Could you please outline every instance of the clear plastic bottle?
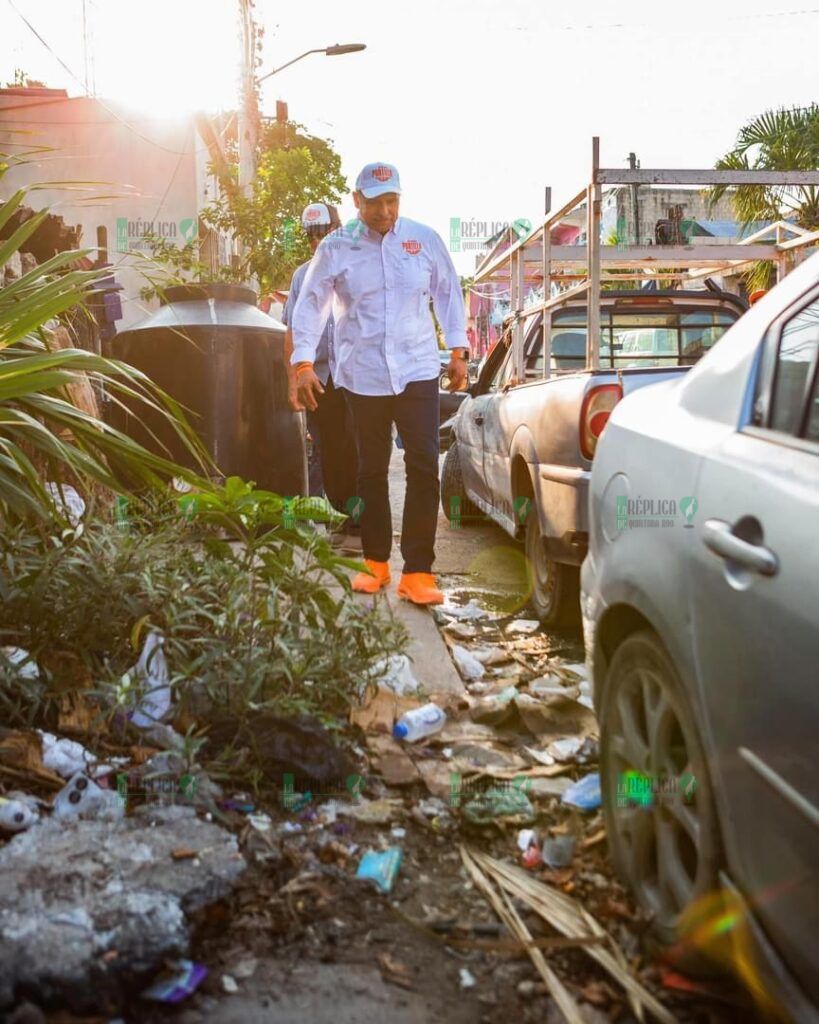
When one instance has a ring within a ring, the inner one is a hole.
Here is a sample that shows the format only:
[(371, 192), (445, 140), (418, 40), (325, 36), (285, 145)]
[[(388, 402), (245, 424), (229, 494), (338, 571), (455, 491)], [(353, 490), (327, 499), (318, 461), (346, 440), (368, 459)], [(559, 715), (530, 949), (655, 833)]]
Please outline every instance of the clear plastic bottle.
[(443, 728), (446, 720), (446, 713), (435, 704), (431, 702), (421, 707), (413, 709), (403, 714), (394, 727), (393, 734), (395, 738), (412, 743), (438, 732)]

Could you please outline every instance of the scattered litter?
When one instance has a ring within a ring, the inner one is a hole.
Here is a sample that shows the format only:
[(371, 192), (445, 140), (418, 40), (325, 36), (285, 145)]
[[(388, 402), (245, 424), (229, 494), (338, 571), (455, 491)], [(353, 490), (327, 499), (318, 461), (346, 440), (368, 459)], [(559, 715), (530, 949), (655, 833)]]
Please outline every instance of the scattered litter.
[(394, 655), (377, 662), (367, 674), (368, 680), (377, 683), (378, 687), (383, 687), (400, 696), (415, 694), (421, 686), (412, 673), (410, 659), (405, 655)]
[(393, 728), (393, 735), (397, 739), (412, 743), (438, 732), (442, 729), (446, 721), (446, 713), (434, 703), (430, 702), (418, 708), (405, 712)]
[(391, 835), (395, 838), (401, 839), (406, 837), (406, 829), (402, 827), (395, 827), (391, 829)]
[(9, 832), (20, 832), (25, 830), (35, 823), (39, 818), (39, 812), (36, 798), (23, 793), (10, 793), (8, 797), (0, 797), (0, 829)]
[(524, 852), (521, 859), (524, 866), (529, 870), (534, 870), (542, 866), (543, 862), (541, 851), (537, 844), (528, 847)]
[(467, 968), (459, 968), (460, 987), (465, 990), (473, 988), (476, 984), (476, 979)]
[(538, 620), (524, 619), (517, 619), (509, 623), (506, 628), (506, 632), (510, 634), (525, 635), (530, 635), (534, 633), (539, 629), (541, 624)]
[(549, 739), (557, 739), (567, 736), (576, 736), (583, 737), (598, 732), (597, 720), (593, 712), (575, 700), (563, 696), (551, 697), (541, 700), (536, 699), (530, 695), (518, 693), (515, 701), (515, 705), (527, 729), (540, 738), (542, 743)]
[(149, 728), (157, 724), (170, 711), (171, 701), (171, 692), (169, 684), (169, 671), (163, 648), (164, 638), (159, 632), (152, 630), (148, 633), (136, 666), (122, 676), (121, 687), (127, 703), (129, 697), (133, 698), (129, 691), (136, 691), (136, 706), (129, 711), (129, 719), (138, 728)]
[(562, 802), (568, 805), (573, 806), (585, 811), (595, 810), (601, 806), (602, 801), (600, 779), (599, 773), (595, 772), (587, 775), (570, 786), (563, 795)]
[(236, 794), (232, 797), (219, 801), (219, 807), (224, 810), (249, 815), (255, 811), (255, 805), (252, 803), (248, 794)]
[(32, 681), (39, 678), (39, 668), (29, 652), (22, 648), (18, 647), (2, 647), (0, 651), (5, 659), (15, 668), (20, 679)]
[(531, 870), (540, 866), (542, 862), (540, 847), (539, 836), (536, 830), (532, 829), (522, 829), (518, 834), (517, 841), (518, 847), (521, 851), (522, 855), (521, 859), (524, 866)]
[(389, 893), (398, 874), (403, 857), (403, 851), (397, 847), (390, 847), (383, 851), (369, 851), (364, 854), (356, 872), (356, 878), (374, 881), (383, 893)]
[(384, 981), (409, 990), (413, 987), (411, 973), (409, 966), (394, 959), (389, 953), (385, 952), (378, 955), (378, 961), (382, 976)]
[(539, 763), (546, 766), (552, 766), (555, 762), (555, 758), (551, 753), (531, 747), (525, 746), (522, 749), (535, 760)]
[(562, 671), (571, 673), (583, 680), (588, 680), (588, 671), (585, 663), (571, 663), (569, 664), (562, 664), (559, 666)]
[[(531, 943), (531, 935), (514, 905), (513, 898), (522, 901), (552, 927), (580, 946), (621, 984), (627, 993), (636, 1016), (641, 1020), (643, 1009), (647, 1010), (662, 1024), (674, 1024), (676, 1018), (633, 976), (625, 955), (598, 921), (583, 907), (569, 896), (533, 878), (519, 868), (462, 846), (460, 850), (465, 866), (500, 918), (518, 938)], [(570, 1024), (582, 1024), (584, 1019), (572, 997), (548, 965), (540, 950), (530, 945), (529, 954), (544, 981)], [(500, 889), (500, 893), (493, 887), (492, 882)]]
[(561, 797), (572, 784), (571, 780), (566, 777), (558, 777), (554, 778), (544, 777), (531, 777), (527, 776), (528, 782), (527, 791), (527, 795), (532, 799), (556, 797)]
[(510, 824), (531, 824), (535, 819), (534, 808), (524, 792), (517, 787), (507, 788), (487, 788), (463, 805), (462, 812), (466, 820), (475, 825), (486, 825), (501, 820)]
[(54, 771), (64, 778), (69, 778), (77, 773), (88, 772), (90, 767), (97, 761), (97, 757), (88, 751), (79, 743), (66, 738), (59, 738), (52, 734), (38, 730), (42, 745), (42, 764), (48, 769)]
[(265, 813), (252, 813), (248, 815), (248, 820), (254, 829), (262, 833), (269, 832), (272, 828), (273, 822), (269, 815)]
[(444, 630), (450, 635), (458, 639), (467, 640), (476, 637), (480, 632), (473, 626), (466, 625), (457, 621), (448, 623), (444, 626)]
[(381, 733), (392, 734), (394, 723), (405, 712), (419, 707), (422, 701), (412, 696), (400, 696), (387, 688), (379, 687), (371, 687), (369, 692), (363, 697), (361, 706), (350, 708), (350, 723), (368, 733)]
[(510, 715), (514, 708), (512, 703), (518, 695), (517, 689), (513, 686), (508, 686), (500, 692), (490, 697), (484, 698), (475, 703), (470, 710), (470, 716), (472, 720), (485, 725), (499, 725)]
[(512, 656), (504, 647), (493, 647), (489, 648), (482, 648), (471, 651), (474, 657), (485, 666), (493, 666), (507, 663), (513, 660)]
[(464, 647), (457, 645), (453, 645), (451, 651), (458, 670), (464, 679), (471, 680), (479, 680), (484, 674), (484, 667), (480, 660)]
[(554, 869), (568, 867), (572, 862), (576, 841), (575, 837), (571, 835), (560, 835), (549, 837), (544, 841), (542, 851), (542, 859), (547, 866)]
[(234, 994), (238, 993), (239, 989), (238, 983), (236, 981), (230, 974), (224, 974), (221, 978), (221, 984), (223, 991), (227, 994)]
[(208, 969), (203, 965), (187, 960), (180, 960), (173, 967), (159, 975), (151, 985), (141, 993), (142, 998), (164, 1003), (176, 1003), (180, 1002), (195, 991), (207, 975)]
[(573, 736), (553, 741), (547, 748), (547, 752), (554, 760), (565, 763), (574, 760), (575, 755), (580, 751), (584, 742), (584, 737)]
[(386, 798), (382, 799), (346, 805), (337, 805), (336, 810), (337, 815), (349, 817), (362, 824), (377, 825), (386, 825), (404, 814), (403, 800), (396, 798)]
[(519, 849), (524, 852), (532, 845), (536, 844), (538, 841), (538, 834), (536, 830), (532, 829), (522, 829), (518, 832), (517, 843)]
[(473, 599), (463, 606), (448, 604), (441, 605), (439, 611), (444, 615), (463, 621), (477, 620), (488, 617), (488, 612), (480, 607), (476, 601)]
[(77, 772), (55, 798), (53, 806), (55, 818), (65, 821), (81, 818), (94, 818), (111, 821), (121, 819), (125, 812), (125, 802), (117, 791), (102, 788), (85, 774)]
[(550, 675), (532, 680), (528, 684), (529, 692), (534, 696), (542, 699), (550, 697), (561, 696), (577, 699), (581, 692), (580, 686), (567, 686), (562, 684), (559, 676)]
[(75, 527), (81, 522), (86, 510), (86, 504), (84, 500), (73, 486), (51, 482), (45, 482), (45, 489), (58, 507), (62, 509), (71, 525)]

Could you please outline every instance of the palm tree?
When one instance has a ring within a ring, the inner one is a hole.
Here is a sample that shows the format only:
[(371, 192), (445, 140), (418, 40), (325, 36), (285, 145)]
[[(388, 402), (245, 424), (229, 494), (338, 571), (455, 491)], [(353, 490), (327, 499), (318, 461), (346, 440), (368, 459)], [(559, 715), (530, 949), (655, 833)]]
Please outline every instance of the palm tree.
[[(808, 106), (769, 110), (754, 118), (743, 126), (732, 149), (715, 164), (717, 169), (740, 170), (772, 170), (779, 171), (816, 170), (819, 166), (819, 104), (813, 103)], [(732, 189), (731, 200), (738, 220), (746, 228), (758, 221), (773, 221), (789, 218), (807, 230), (819, 230), (819, 189), (815, 186), (783, 186), (746, 185)], [(750, 287), (767, 287), (773, 280), (773, 266), (769, 261), (754, 265), (748, 276)], [(713, 205), (727, 192), (729, 186), (718, 186), (709, 190), (709, 199)]]

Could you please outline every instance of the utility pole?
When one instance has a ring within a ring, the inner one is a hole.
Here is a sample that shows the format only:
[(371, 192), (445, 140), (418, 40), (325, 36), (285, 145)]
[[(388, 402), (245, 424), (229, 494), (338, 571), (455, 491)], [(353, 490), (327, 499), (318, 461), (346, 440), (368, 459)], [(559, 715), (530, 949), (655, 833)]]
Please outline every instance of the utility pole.
[(253, 0), (239, 0), (242, 48), (241, 98), (238, 121), (239, 177), (239, 188), (242, 195), (249, 196), (256, 173), (256, 157), (259, 116), (256, 91), (255, 74), (257, 31), (252, 12)]
[[(630, 186), (634, 228), (634, 245), (640, 245), (640, 217), (638, 193), (638, 185), (635, 183)], [(639, 169), (640, 165), (635, 153), (631, 152), (629, 155), (629, 166), (631, 170)]]

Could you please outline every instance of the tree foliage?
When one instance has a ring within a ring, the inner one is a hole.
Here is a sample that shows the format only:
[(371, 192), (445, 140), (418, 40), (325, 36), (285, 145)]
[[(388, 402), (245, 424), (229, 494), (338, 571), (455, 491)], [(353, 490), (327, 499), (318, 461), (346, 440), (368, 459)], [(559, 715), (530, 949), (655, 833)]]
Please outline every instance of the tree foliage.
[[(243, 282), (254, 279), (263, 293), (288, 286), (293, 270), (310, 256), (309, 244), (299, 226), (302, 209), (311, 202), (339, 202), (347, 187), (341, 172), (341, 159), (328, 141), (309, 135), (303, 126), (290, 122), (284, 124), (268, 121), (261, 124), (256, 177), (248, 196), (239, 191), (235, 145), (228, 150), (229, 163), (226, 168), (211, 167), (219, 182), (221, 196), (202, 211), (200, 218), (206, 230), (233, 235), (243, 254), (230, 266), (213, 270), (201, 259), (200, 248), (204, 239), (197, 239), (179, 249), (156, 238), (151, 240), (152, 257), (155, 264), (170, 274), (175, 282), (183, 280)], [(160, 287), (160, 279), (150, 273), (152, 286), (145, 294), (153, 294)]]
[[(747, 122), (740, 130), (734, 147), (716, 163), (717, 169), (738, 170), (770, 170), (777, 171), (816, 170), (819, 166), (819, 104), (813, 103), (808, 106), (768, 110)], [(732, 204), (738, 219), (746, 228), (759, 221), (773, 221), (788, 218), (807, 230), (819, 230), (819, 187), (805, 185), (787, 186), (747, 185), (738, 187), (718, 186), (710, 190), (709, 197), (712, 205), (730, 190)], [(773, 278), (773, 266), (768, 262), (755, 265), (749, 276), (749, 287), (767, 287)]]

